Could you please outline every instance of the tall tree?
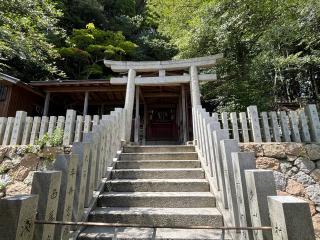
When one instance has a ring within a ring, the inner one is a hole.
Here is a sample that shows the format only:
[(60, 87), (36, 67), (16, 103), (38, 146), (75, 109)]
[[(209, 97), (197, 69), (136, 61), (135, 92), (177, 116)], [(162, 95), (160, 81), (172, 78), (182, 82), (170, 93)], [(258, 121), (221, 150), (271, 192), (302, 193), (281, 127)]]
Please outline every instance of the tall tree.
[(0, 70), (21, 78), (27, 81), (48, 78), (51, 76), (64, 75), (57, 68), (55, 62), (59, 57), (59, 55), (53, 44), (56, 39), (63, 38), (64, 32), (61, 28), (57, 27), (58, 21), (62, 14), (56, 7), (56, 4), (49, 0), (26, 0), (22, 1), (10, 0), (0, 0)]
[(68, 76), (74, 79), (104, 78), (106, 78), (108, 74), (107, 69), (103, 63), (104, 58), (108, 59), (123, 60), (128, 58), (134, 53), (137, 46), (133, 42), (127, 41), (121, 32), (105, 31), (95, 28), (94, 24), (90, 22), (85, 29), (75, 29), (70, 37), (68, 47), (64, 47), (59, 50), (60, 53), (63, 58), (61, 64)]

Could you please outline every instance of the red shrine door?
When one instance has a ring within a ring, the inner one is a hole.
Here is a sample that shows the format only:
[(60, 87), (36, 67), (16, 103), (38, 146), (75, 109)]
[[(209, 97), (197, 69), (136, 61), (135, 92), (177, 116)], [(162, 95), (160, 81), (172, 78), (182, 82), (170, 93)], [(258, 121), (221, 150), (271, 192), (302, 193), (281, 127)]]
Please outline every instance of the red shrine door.
[(146, 140), (149, 141), (177, 141), (178, 139), (178, 130), (176, 122), (176, 108), (172, 107), (156, 107), (158, 108), (154, 108), (148, 109), (147, 129), (147, 133)]

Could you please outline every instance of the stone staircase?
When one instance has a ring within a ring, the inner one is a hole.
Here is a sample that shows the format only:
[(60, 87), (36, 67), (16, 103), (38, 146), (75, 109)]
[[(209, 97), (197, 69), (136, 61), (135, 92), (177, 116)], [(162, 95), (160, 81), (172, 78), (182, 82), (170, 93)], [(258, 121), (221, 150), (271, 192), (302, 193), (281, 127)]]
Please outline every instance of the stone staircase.
[(89, 220), (93, 222), (132, 224), (137, 227), (88, 227), (78, 236), (79, 240), (100, 239), (188, 239), (221, 239), (221, 230), (203, 229), (187, 229), (191, 226), (223, 226), (223, 218), (221, 214), (215, 207), (215, 198), (210, 191), (208, 182), (205, 178), (198, 156), (193, 146), (134, 146), (125, 148), (112, 173), (111, 180), (106, 182), (105, 191), (98, 198), (97, 206), (90, 214)]

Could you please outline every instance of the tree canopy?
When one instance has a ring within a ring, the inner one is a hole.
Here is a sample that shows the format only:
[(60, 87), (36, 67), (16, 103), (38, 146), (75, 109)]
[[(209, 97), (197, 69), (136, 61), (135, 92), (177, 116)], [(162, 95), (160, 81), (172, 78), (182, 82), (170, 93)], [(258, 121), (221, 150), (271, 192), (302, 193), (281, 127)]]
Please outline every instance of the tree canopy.
[(8, 0), (0, 0), (0, 70), (20, 78), (25, 81), (50, 79), (55, 78), (83, 79), (94, 78), (106, 78), (109, 74), (102, 64), (104, 58), (117, 60), (121, 59), (138, 60), (165, 60), (170, 59), (177, 54), (176, 47), (170, 43), (168, 38), (159, 33), (155, 22), (149, 15), (144, 0), (64, 0), (60, 1), (52, 0), (28, 0), (24, 1)]
[(26, 0), (22, 1), (8, 0), (0, 0), (0, 70), (8, 72), (13, 75), (20, 77), (26, 80), (35, 80), (41, 78), (47, 78), (59, 76), (65, 76), (56, 66), (55, 62), (59, 57), (58, 51), (53, 43), (58, 39), (64, 37), (64, 30), (57, 25), (59, 19), (62, 15), (62, 12), (56, 8), (56, 4), (52, 1), (46, 0)]
[(320, 37), (318, 33), (320, 26), (320, 2), (315, 0), (261, 0), (257, 1), (251, 0), (178, 0), (174, 1), (166, 0), (149, 0), (149, 6), (159, 17), (158, 23), (160, 32), (167, 36), (172, 36), (171, 41), (178, 46), (179, 51), (178, 58), (199, 56), (219, 53), (223, 53), (225, 58), (217, 68), (221, 81), (204, 85), (202, 90), (205, 99), (212, 105), (221, 109), (230, 110), (242, 110), (250, 104), (257, 104), (261, 109), (275, 108), (278, 102), (309, 101), (319, 101), (319, 49)]
[(316, 0), (145, 0), (28, 0), (21, 1), (12, 0), (0, 0), (0, 69), (25, 81), (60, 78), (77, 79), (108, 78), (111, 73), (103, 65), (103, 59), (126, 60), (166, 60), (174, 58), (187, 58), (224, 53), (224, 59), (211, 72), (217, 72), (220, 80), (202, 85), (203, 102), (213, 108), (230, 111), (243, 109), (250, 104), (256, 104), (262, 109), (277, 108), (278, 103), (319, 102), (320, 46), (320, 2)]

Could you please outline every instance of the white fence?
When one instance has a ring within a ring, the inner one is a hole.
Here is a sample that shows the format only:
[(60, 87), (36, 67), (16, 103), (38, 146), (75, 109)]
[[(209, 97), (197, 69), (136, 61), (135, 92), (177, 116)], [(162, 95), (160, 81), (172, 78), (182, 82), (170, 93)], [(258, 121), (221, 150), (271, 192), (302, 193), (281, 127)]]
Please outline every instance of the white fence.
[(97, 115), (92, 116), (88, 115), (84, 117), (82, 116), (77, 116), (75, 110), (67, 110), (66, 116), (58, 116), (28, 117), (26, 112), (21, 111), (17, 111), (15, 117), (0, 117), (0, 145), (26, 145), (30, 144), (33, 145), (46, 134), (51, 135), (53, 134), (55, 129), (60, 129), (63, 136), (63, 145), (69, 145), (73, 142), (78, 142), (82, 141), (84, 134), (90, 132), (94, 126), (98, 125), (101, 120), (99, 116)]
[(216, 121), (220, 123), (221, 128), (227, 130), (231, 138), (241, 142), (320, 142), (320, 124), (319, 117), (316, 105), (310, 104), (304, 108), (296, 111), (284, 112), (286, 111), (274, 112), (263, 112), (259, 113), (256, 106), (250, 106), (247, 108), (247, 112), (242, 112), (238, 113), (234, 112), (229, 113), (225, 112), (219, 113), (212, 113), (211, 115)]
[[(289, 196), (277, 196), (274, 176), (272, 170), (260, 170), (256, 169), (255, 153), (246, 152), (240, 152), (239, 143), (238, 139), (231, 139), (227, 127), (222, 128), (216, 117), (213, 117), (200, 106), (193, 109), (193, 125), (196, 148), (211, 188), (216, 198), (216, 202), (218, 209), (222, 212), (226, 227), (234, 227), (238, 230), (233, 230), (229, 232), (234, 240), (242, 239), (259, 240), (269, 239), (278, 240), (314, 240), (315, 236), (308, 202)], [(252, 127), (252, 134), (255, 140), (261, 141), (261, 137), (258, 138), (260, 131), (258, 114), (255, 107), (249, 107), (248, 112)], [(273, 231), (261, 230), (249, 231), (245, 229), (240, 230), (239, 227), (271, 227)], [(234, 123), (236, 123), (234, 114), (231, 114)], [(238, 130), (234, 132), (235, 135), (240, 132)]]
[[(0, 238), (4, 240), (56, 239), (62, 239), (66, 240), (71, 238), (75, 239), (80, 229), (72, 229), (74, 234), (70, 236), (70, 226), (64, 225), (57, 225), (35, 224), (35, 220), (42, 221), (56, 221), (65, 222), (72, 221), (76, 222), (83, 221), (87, 221), (90, 211), (96, 203), (97, 195), (94, 195), (94, 191), (103, 192), (105, 185), (104, 178), (108, 178), (110, 174), (109, 167), (113, 166), (114, 162), (114, 158), (118, 156), (118, 151), (121, 150), (125, 126), (124, 122), (125, 112), (123, 109), (117, 109), (109, 115), (104, 115), (97, 124), (94, 124), (92, 129), (83, 134), (83, 141), (74, 143), (73, 142), (71, 154), (58, 154), (53, 164), (52, 171), (36, 172), (34, 174), (31, 191), (32, 195), (15, 196), (0, 200)], [(74, 122), (75, 114), (74, 110), (69, 110), (66, 117), (65, 127), (65, 131), (69, 132), (76, 123)], [(35, 121), (38, 129), (41, 125), (39, 120)], [(72, 133), (67, 136), (73, 136)]]

